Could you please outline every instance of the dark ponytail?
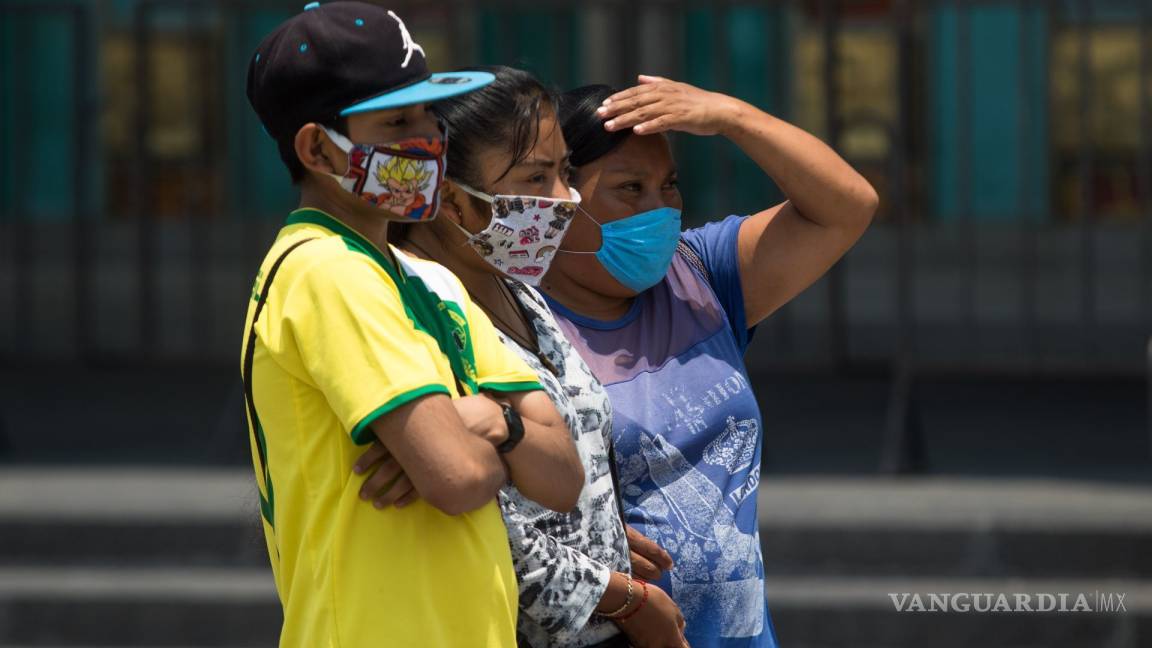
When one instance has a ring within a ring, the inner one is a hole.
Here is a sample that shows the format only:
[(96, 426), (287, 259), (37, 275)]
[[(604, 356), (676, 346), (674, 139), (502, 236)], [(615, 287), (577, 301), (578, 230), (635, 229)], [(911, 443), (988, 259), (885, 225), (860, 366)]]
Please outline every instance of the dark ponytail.
[(571, 90), (560, 96), (559, 118), (565, 139), (571, 151), (571, 164), (577, 168), (594, 161), (618, 147), (630, 136), (632, 130), (628, 129), (612, 132), (605, 130), (604, 121), (596, 112), (604, 100), (617, 92), (614, 88), (606, 85), (588, 85)]

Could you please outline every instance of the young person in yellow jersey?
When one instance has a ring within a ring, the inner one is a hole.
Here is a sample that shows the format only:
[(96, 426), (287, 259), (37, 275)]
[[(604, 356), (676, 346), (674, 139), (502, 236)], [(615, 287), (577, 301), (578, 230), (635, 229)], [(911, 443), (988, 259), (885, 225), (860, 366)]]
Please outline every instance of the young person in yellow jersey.
[[(417, 223), (435, 218), (444, 174), (445, 137), (426, 103), (481, 88), (493, 79), (488, 73), (430, 75), (423, 52), (396, 13), (365, 2), (312, 3), (265, 38), (249, 63), (248, 97), (300, 190), (300, 208), (292, 212), (260, 267), (247, 315), (242, 361), (253, 456), (267, 546), (284, 615), (280, 646), (340, 646), (501, 647), (515, 645), (517, 586), (496, 493), (508, 481), (545, 508), (571, 510), (583, 485), (584, 473), (567, 426), (527, 364), (502, 344), (486, 315), (470, 299), (457, 278), (438, 264), (406, 255), (386, 244), (389, 221)], [(377, 510), (359, 496), (363, 480), (351, 472), (357, 457), (376, 439), (388, 450), (381, 462), (404, 474), (395, 487), (420, 494), (410, 505)]]

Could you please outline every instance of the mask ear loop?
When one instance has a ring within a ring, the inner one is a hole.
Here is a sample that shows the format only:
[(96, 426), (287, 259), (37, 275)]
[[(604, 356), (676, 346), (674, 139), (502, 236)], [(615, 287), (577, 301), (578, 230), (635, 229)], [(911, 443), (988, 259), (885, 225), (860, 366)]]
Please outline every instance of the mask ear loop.
[(475, 189), (457, 180), (450, 179), (454, 184), (464, 192), (474, 197), (490, 204), (494, 204), (494, 196)]
[[(602, 232), (603, 225), (593, 217), (590, 213), (586, 211), (580, 203), (576, 203), (576, 209), (600, 228)], [(561, 247), (557, 247), (556, 254), (562, 253), (584, 255), (593, 255), (598, 254), (600, 250), (592, 251), (578, 251), (566, 250)], [(602, 235), (601, 250), (603, 247), (603, 237)], [(564, 245), (562, 241), (560, 245)]]
[(320, 125), (323, 131), (336, 146), (346, 153), (349, 153), (355, 145), (345, 136), (323, 125)]
[[(491, 195), (478, 191), (459, 181), (445, 176), (445, 180), (450, 180), (454, 185), (462, 191), (483, 201), (490, 203), (494, 203), (494, 199)], [(477, 235), (470, 232), (460, 224), (450, 219), (447, 220), (466, 236), (465, 241), (458, 244), (461, 247), (468, 245), (473, 242)], [(457, 214), (463, 215), (457, 210)]]
[(355, 184), (355, 179), (347, 174), (351, 171), (351, 156), (349, 155), (355, 145), (346, 137), (339, 133), (321, 124), (320, 127), (334, 145), (347, 155), (347, 159), (348, 170), (343, 175), (332, 173), (325, 174), (333, 179), (346, 190), (353, 191)]

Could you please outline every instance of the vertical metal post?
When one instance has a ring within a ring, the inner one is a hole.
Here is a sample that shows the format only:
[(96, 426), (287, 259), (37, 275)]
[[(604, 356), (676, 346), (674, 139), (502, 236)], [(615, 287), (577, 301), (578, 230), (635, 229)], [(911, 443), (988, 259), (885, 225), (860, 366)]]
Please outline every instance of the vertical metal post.
[[(825, 116), (828, 144), (834, 148), (838, 147), (841, 127), (839, 113), (839, 87), (837, 75), (839, 63), (837, 40), (840, 32), (839, 14), (840, 0), (821, 0), (823, 23), (823, 47), (824, 55), (822, 75), (825, 101)], [(847, 364), (848, 350), (844, 278), (845, 258), (832, 267), (828, 275), (829, 344), (830, 362), (834, 369), (841, 370)]]
[(639, 30), (635, 27), (639, 22), (641, 14), (641, 4), (640, 0), (634, 1), (624, 0), (617, 3), (617, 13), (618, 19), (616, 20), (618, 57), (620, 64), (615, 85), (621, 89), (633, 86), (636, 82), (636, 76), (639, 72), (640, 49), (641, 45), (638, 41)]
[(912, 112), (913, 46), (913, 8), (910, 0), (898, 0), (893, 7), (893, 24), (897, 45), (897, 123), (892, 138), (891, 187), (897, 224), (898, 244), (896, 263), (898, 336), (896, 357), (893, 366), (880, 471), (889, 474), (906, 474), (923, 472), (926, 466), (923, 438), (915, 389), (915, 332), (911, 282), (914, 258), (909, 184), (911, 147), (908, 132)]
[[(16, 207), (10, 195), (9, 204), (0, 205), (0, 233), (6, 234), (0, 237), (0, 257), (12, 277), (15, 273), (14, 258), (17, 246), (15, 221), (17, 217)], [(0, 177), (8, 177), (15, 180), (10, 155), (0, 153)], [(10, 58), (6, 51), (9, 43), (0, 41), (0, 80), (7, 78), (6, 71)], [(0, 102), (0, 131), (4, 130), (7, 124), (16, 123), (8, 107), (9, 102)], [(15, 13), (11, 8), (0, 5), (0, 30), (11, 23)], [(0, 340), (0, 367), (10, 351), (16, 348), (15, 331), (11, 331), (13, 338), (11, 348), (6, 344), (9, 340)], [(15, 297), (15, 286), (13, 282), (13, 292), (4, 295), (9, 303), (3, 305), (6, 313), (15, 313), (17, 308)], [(12, 150), (22, 150), (14, 145)], [(0, 440), (2, 440), (2, 429), (0, 429)], [(10, 320), (14, 321), (15, 317), (10, 315)], [(11, 188), (15, 192), (15, 182)], [(4, 423), (0, 420), (0, 427)]]
[(897, 115), (895, 127), (892, 131), (892, 162), (889, 166), (897, 227), (896, 283), (897, 287), (897, 356), (904, 362), (910, 362), (917, 348), (913, 293), (915, 226), (912, 216), (911, 168), (910, 159), (912, 155), (909, 131), (914, 110), (912, 89), (915, 71), (913, 30), (914, 10), (910, 0), (898, 0), (894, 6), (895, 33), (897, 45)]
[(580, 8), (580, 5), (561, 5), (553, 8), (552, 23), (556, 29), (552, 40), (554, 69), (551, 80), (553, 84), (565, 90), (572, 88), (574, 84), (574, 76), (572, 72), (572, 62), (573, 26), (577, 24)]
[(1079, 126), (1080, 142), (1078, 171), (1080, 186), (1080, 216), (1081, 288), (1081, 339), (1086, 361), (1090, 360), (1096, 347), (1095, 335), (1096, 331), (1096, 305), (1094, 263), (1094, 223), (1095, 219), (1094, 164), (1094, 137), (1092, 119), (1093, 73), (1091, 66), (1091, 4), (1089, 0), (1078, 0), (1080, 25), (1078, 58), (1079, 96)]
[[(197, 171), (205, 180), (203, 187), (193, 189), (189, 197), (186, 212), (189, 240), (189, 254), (188, 258), (190, 319), (192, 326), (190, 345), (196, 354), (207, 354), (210, 350), (214, 320), (208, 273), (212, 230), (215, 219), (210, 210), (217, 205), (218, 174), (211, 158), (218, 141), (214, 124), (216, 94), (207, 87), (212, 67), (216, 62), (211, 44), (215, 31), (209, 31), (197, 39), (190, 27), (188, 35), (189, 52), (197, 54), (191, 62), (194, 81), (200, 89), (199, 96), (194, 98), (200, 140), (196, 158)], [(186, 6), (189, 25), (194, 24), (196, 10), (203, 5), (199, 2), (189, 0)]]
[(155, 216), (150, 212), (153, 208), (149, 145), (151, 118), (151, 60), (149, 27), (152, 5), (148, 0), (144, 0), (135, 7), (133, 30), (136, 90), (135, 103), (135, 147), (133, 180), (137, 237), (136, 271), (138, 284), (138, 314), (139, 354), (143, 357), (150, 356), (156, 345), (157, 292)]
[[(792, 337), (793, 329), (793, 304), (789, 302), (780, 307), (765, 323), (770, 326), (772, 348), (771, 357), (788, 361), (795, 350)], [(780, 102), (779, 107), (788, 121), (796, 121), (795, 108), (792, 104), (792, 90), (790, 86), (794, 69), (794, 48), (788, 48), (784, 59), (778, 58), (770, 38), (764, 38), (764, 56), (766, 61), (778, 61), (783, 68), (777, 76), (778, 80)], [(803, 7), (793, 0), (781, 0), (788, 11), (802, 11)]]
[(452, 21), (453, 44), (452, 67), (461, 67), (479, 59), (478, 47), (475, 28), (477, 17), (475, 3), (470, 0), (457, 0), (454, 4), (455, 9)]
[(1152, 457), (1152, 338), (1149, 338), (1146, 347), (1146, 370), (1145, 374), (1146, 388), (1146, 421), (1148, 438), (1150, 445), (1149, 452)]
[(1140, 123), (1137, 173), (1141, 215), (1140, 222), (1140, 257), (1141, 261), (1140, 286), (1140, 311), (1139, 320), (1146, 330), (1152, 326), (1152, 99), (1149, 95), (1149, 85), (1152, 81), (1152, 27), (1152, 9), (1147, 2), (1141, 2), (1140, 7), (1139, 48), (1139, 66), (1138, 70)]
[[(17, 161), (12, 167), (13, 255), (14, 259), (14, 340), (13, 355), (19, 355), (31, 346), (35, 305), (33, 286), (36, 269), (34, 252), (37, 247), (36, 228), (32, 222), (27, 191), (28, 179), (28, 166)], [(27, 102), (12, 102), (14, 122), (12, 151), (29, 151), (28, 129), (20, 126), (30, 123)], [(13, 35), (13, 52), (30, 52), (30, 21), (34, 19), (36, 14), (25, 7), (17, 7), (14, 12), (21, 22)], [(31, 66), (13, 65), (12, 70), (17, 89), (29, 87)]]
[(91, 225), (92, 210), (97, 209), (89, 191), (89, 175), (86, 170), (92, 168), (94, 159), (89, 128), (94, 113), (90, 109), (88, 83), (94, 76), (91, 71), (93, 57), (92, 32), (95, 28), (91, 6), (79, 4), (72, 8), (73, 33), (73, 112), (72, 175), (74, 186), (72, 223), (73, 237), (72, 281), (73, 291), (75, 338), (77, 354), (83, 360), (90, 359), (93, 353), (92, 334), (96, 304), (92, 298), (92, 282), (95, 274), (93, 266), (93, 229)]
[(1018, 34), (1018, 70), (1016, 123), (1018, 155), (1017, 172), (1020, 184), (1017, 191), (1017, 211), (1020, 250), (1019, 267), (1020, 274), (1022, 329), (1024, 340), (1024, 347), (1028, 365), (1035, 369), (1039, 363), (1039, 346), (1037, 324), (1037, 240), (1040, 230), (1027, 192), (1032, 188), (1030, 168), (1037, 162), (1027, 155), (1029, 145), (1032, 141), (1028, 124), (1029, 115), (1035, 114), (1033, 108), (1032, 76), (1038, 72), (1032, 56), (1034, 37), (1030, 15), (1032, 4), (1029, 0), (1020, 0), (1020, 28)]
[[(710, 5), (713, 20), (711, 33), (712, 49), (712, 66), (713, 80), (717, 87), (711, 89), (724, 93), (731, 92), (730, 66), (731, 46), (731, 36), (729, 25), (731, 5), (727, 0), (714, 0)], [(730, 143), (724, 137), (711, 137), (709, 144), (710, 154), (714, 158), (717, 170), (712, 195), (712, 213), (718, 214), (728, 207), (720, 198), (732, 195), (733, 162)]]
[(970, 336), (964, 348), (974, 352), (980, 350), (980, 333), (977, 312), (977, 287), (979, 272), (977, 229), (972, 204), (973, 189), (971, 143), (972, 139), (971, 116), (973, 102), (971, 96), (971, 45), (970, 6), (967, 0), (956, 0), (957, 22), (957, 74), (956, 78), (958, 107), (957, 114), (957, 194), (963, 256), (965, 268), (961, 290), (962, 319), (964, 334)]

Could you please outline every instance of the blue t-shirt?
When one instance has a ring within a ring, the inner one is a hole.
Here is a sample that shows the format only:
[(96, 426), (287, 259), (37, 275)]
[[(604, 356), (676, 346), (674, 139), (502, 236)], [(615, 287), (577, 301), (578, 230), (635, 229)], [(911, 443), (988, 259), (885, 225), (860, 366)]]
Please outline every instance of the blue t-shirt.
[(687, 621), (686, 636), (693, 648), (775, 647), (776, 643), (764, 593), (764, 570), (759, 541), (756, 498), (761, 460), (761, 417), (742, 358), (751, 334), (746, 325), (737, 251), (738, 231), (745, 218), (735, 216), (682, 233), (682, 240), (694, 250), (705, 272), (683, 254), (677, 253), (665, 280), (636, 297), (627, 315), (610, 323), (583, 317), (549, 299), (561, 328), (608, 391), (614, 410), (613, 436), (626, 522), (661, 545), (671, 554), (676, 566), (657, 583), (680, 607)]

